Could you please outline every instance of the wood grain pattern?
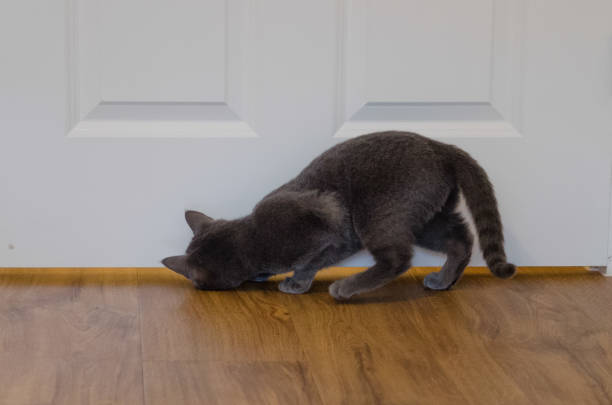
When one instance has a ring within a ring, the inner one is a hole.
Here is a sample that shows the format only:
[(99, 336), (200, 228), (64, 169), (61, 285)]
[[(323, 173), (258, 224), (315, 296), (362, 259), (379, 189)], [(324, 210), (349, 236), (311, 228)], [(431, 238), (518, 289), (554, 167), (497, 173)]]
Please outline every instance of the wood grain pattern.
[(144, 364), (146, 388), (145, 392), (146, 404), (163, 405), (172, 403), (187, 404), (290, 404), (321, 404), (319, 394), (307, 367), (302, 362), (270, 361), (259, 361), (255, 362), (243, 361), (222, 362), (216, 361), (207, 362), (201, 361), (146, 361)]
[(303, 352), (293, 325), (285, 307), (278, 302), (278, 294), (272, 283), (267, 283), (250, 291), (209, 291), (203, 294), (193, 288), (190, 282), (170, 271), (161, 273), (157, 271), (140, 273), (141, 286), (140, 290), (143, 351), (143, 360), (221, 360), (238, 361), (261, 360), (303, 360)]
[(0, 271), (0, 382), (0, 404), (99, 404), (103, 403), (142, 404), (142, 364), (140, 354), (140, 333), (137, 294), (137, 272), (112, 269), (14, 269)]
[(518, 404), (564, 403), (612, 404), (612, 318), (610, 314), (612, 280), (581, 268), (522, 268), (512, 281), (495, 280), (486, 269), (470, 268), (455, 289), (444, 293), (423, 290), (421, 282), (430, 269), (415, 269), (386, 287), (344, 303), (337, 303), (326, 293), (330, 282), (360, 269), (335, 268), (320, 272), (310, 294), (291, 296), (277, 292), (275, 281), (248, 284), (236, 291), (195, 291), (187, 281), (164, 269), (0, 269), (0, 404), (244, 404), (426, 404)]

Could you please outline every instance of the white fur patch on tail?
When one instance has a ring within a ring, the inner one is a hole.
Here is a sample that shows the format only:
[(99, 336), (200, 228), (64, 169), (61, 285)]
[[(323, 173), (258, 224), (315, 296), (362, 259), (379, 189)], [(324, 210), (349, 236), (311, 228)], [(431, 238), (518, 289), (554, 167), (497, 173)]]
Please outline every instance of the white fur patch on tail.
[[(472, 262), (476, 258), (482, 257), (482, 253), (479, 248), (480, 244), (479, 242), (478, 233), (476, 229), (473, 217), (467, 205), (463, 192), (460, 191), (459, 196), (459, 201), (454, 211), (459, 214), (465, 221), (470, 231), (474, 238), (474, 242), (472, 248)], [(483, 261), (482, 265), (486, 265)]]

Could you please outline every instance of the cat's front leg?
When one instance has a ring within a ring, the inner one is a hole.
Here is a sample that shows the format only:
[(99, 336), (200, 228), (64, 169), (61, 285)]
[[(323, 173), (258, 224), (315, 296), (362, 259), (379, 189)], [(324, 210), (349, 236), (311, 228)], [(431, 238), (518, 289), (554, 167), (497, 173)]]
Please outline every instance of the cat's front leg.
[(282, 282), (279, 283), (278, 287), (280, 291), (285, 293), (292, 294), (301, 294), (306, 292), (310, 289), (315, 276), (318, 270), (307, 270), (295, 271), (293, 276), (285, 278)]

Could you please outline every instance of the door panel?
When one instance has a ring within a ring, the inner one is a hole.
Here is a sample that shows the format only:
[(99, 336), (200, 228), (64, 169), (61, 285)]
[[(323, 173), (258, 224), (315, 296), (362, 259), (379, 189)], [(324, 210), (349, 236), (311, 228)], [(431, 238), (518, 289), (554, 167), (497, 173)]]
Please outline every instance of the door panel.
[(247, 2), (242, 0), (209, 0), (205, 2), (188, 0), (177, 2), (166, 0), (145, 1), (141, 0), (120, 1), (70, 0), (66, 7), (68, 70), (68, 129), (70, 137), (251, 137), (256, 136), (247, 123), (244, 102), (246, 81), (245, 58), (246, 26), (248, 17)]
[(85, 13), (91, 5), (100, 2), (80, 0), (79, 5), (83, 17), (90, 17), (80, 23), (81, 31), (93, 29), (101, 42), (97, 52), (103, 51), (100, 56), (101, 98), (105, 101), (225, 102), (225, 0), (210, 0), (206, 2), (186, 1), (178, 5), (171, 1), (106, 1), (101, 12)]
[(367, 101), (373, 102), (489, 102), (491, 75), (493, 12), (493, 0), (474, 0), (459, 2), (444, 0), (427, 1), (367, 0), (363, 6), (355, 2), (347, 7), (365, 7), (366, 55)]
[[(295, 2), (282, 0), (259, 2), (240, 0), (124, 2), (9, 0), (0, 5), (0, 189), (0, 266), (156, 266), (160, 258), (183, 251), (190, 237), (182, 217), (184, 209), (198, 209), (214, 217), (232, 218), (247, 214), (262, 196), (298, 173), (312, 158), (344, 138), (379, 129), (411, 129), (463, 147), (482, 163), (495, 185), (504, 222), (509, 258), (520, 265), (603, 265), (607, 263), (612, 157), (612, 54), (611, 2), (602, 0), (580, 2), (485, 0), (420, 2), (353, 0)], [(415, 265), (438, 265), (444, 258), (419, 249)], [(365, 265), (372, 262), (368, 254), (360, 254), (344, 264)], [(472, 264), (483, 263), (477, 253)]]
[(365, 132), (392, 129), (415, 131), (431, 137), (521, 137), (523, 77), (525, 66), (523, 58), (525, 43), (525, 0), (477, 0), (459, 3), (449, 0), (438, 0), (430, 2), (383, 0), (344, 0), (341, 11), (341, 53), (339, 112), (336, 136), (340, 138), (357, 136)]

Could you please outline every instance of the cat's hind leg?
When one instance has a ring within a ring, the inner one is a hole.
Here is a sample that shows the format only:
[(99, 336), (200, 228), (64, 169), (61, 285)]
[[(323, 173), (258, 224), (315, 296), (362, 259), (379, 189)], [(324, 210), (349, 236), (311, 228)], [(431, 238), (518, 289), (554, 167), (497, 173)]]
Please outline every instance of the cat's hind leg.
[[(355, 232), (363, 245), (372, 255), (377, 263), (365, 271), (334, 282), (329, 286), (329, 293), (338, 300), (346, 300), (352, 296), (379, 288), (396, 278), (410, 268), (413, 254), (413, 246), (416, 242), (415, 232), (422, 229), (448, 201), (454, 194), (445, 183), (430, 184), (423, 179), (423, 184), (413, 184), (414, 192), (395, 194), (389, 192), (365, 198), (352, 206), (352, 215)], [(377, 184), (378, 189), (384, 190), (386, 186)]]
[(412, 255), (412, 249), (408, 246), (392, 246), (379, 250), (371, 251), (376, 261), (375, 265), (362, 272), (334, 282), (329, 286), (329, 292), (336, 300), (346, 300), (355, 295), (376, 289), (388, 283), (409, 269)]
[(376, 261), (375, 265), (362, 272), (334, 282), (329, 286), (329, 292), (336, 300), (345, 300), (354, 295), (377, 289), (391, 281), (409, 269), (411, 265), (412, 249), (414, 238), (413, 233), (405, 231), (407, 227), (402, 225), (401, 220), (385, 223), (381, 223), (376, 226), (369, 226), (361, 231), (362, 241), (367, 250), (371, 253)]
[(450, 207), (435, 215), (433, 219), (426, 224), (422, 231), (417, 234), (417, 245), (447, 254), (447, 259), (440, 271), (431, 273), (426, 276), (424, 280), (424, 286), (429, 289), (434, 290), (446, 290), (451, 288), (461, 277), (465, 268), (470, 260), (473, 242), (473, 238), (469, 230), (462, 217)]

